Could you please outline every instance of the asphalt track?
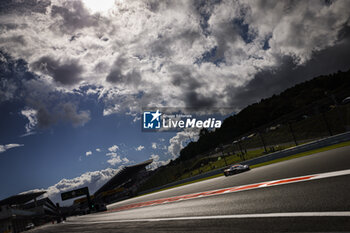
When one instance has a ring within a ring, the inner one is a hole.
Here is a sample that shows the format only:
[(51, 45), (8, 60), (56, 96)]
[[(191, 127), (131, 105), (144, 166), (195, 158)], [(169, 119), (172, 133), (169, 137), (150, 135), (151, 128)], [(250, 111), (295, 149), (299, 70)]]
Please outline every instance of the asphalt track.
[[(221, 177), (123, 201), (108, 206), (108, 212), (69, 218), (66, 223), (44, 226), (33, 230), (33, 232), (171, 232), (328, 232), (350, 232), (350, 147), (344, 147), (333, 150), (257, 168), (247, 172), (228, 177)], [(139, 203), (151, 203), (140, 208)], [(123, 210), (127, 206), (132, 207)]]

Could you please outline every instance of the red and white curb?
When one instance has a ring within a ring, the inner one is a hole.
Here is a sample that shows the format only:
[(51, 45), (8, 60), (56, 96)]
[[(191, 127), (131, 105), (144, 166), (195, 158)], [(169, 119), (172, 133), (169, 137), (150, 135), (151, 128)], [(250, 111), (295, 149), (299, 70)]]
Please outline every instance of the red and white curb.
[(280, 185), (307, 181), (327, 178), (346, 175), (350, 175), (350, 169), (346, 170), (316, 174), (304, 176), (283, 179), (264, 182), (233, 187), (215, 190), (208, 191), (197, 193), (178, 196), (143, 202), (132, 204), (127, 205), (108, 210), (108, 212), (112, 212), (119, 211), (148, 206), (174, 202), (179, 201), (210, 196), (223, 194), (230, 193), (247, 190), (270, 187)]

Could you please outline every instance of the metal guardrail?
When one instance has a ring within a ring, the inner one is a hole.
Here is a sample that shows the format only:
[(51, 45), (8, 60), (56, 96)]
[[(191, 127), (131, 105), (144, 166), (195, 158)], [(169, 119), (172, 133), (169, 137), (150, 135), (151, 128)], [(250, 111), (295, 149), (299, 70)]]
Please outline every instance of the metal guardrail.
[[(304, 144), (290, 148), (265, 155), (246, 161), (240, 162), (240, 164), (246, 164), (250, 166), (266, 162), (273, 160), (290, 156), (295, 154), (304, 152), (336, 144), (350, 140), (350, 132), (347, 132), (340, 134), (321, 139), (317, 140)], [(204, 178), (219, 174), (223, 172), (223, 168), (213, 170), (205, 173), (188, 178), (170, 183), (165, 185), (144, 191), (139, 193), (139, 195), (148, 193), (174, 186), (185, 183)]]
[(243, 164), (247, 164), (251, 166), (254, 165), (285, 157), (304, 152), (336, 144), (350, 140), (350, 132), (340, 134), (321, 139), (304, 144), (273, 153), (262, 156), (249, 160), (240, 163)]

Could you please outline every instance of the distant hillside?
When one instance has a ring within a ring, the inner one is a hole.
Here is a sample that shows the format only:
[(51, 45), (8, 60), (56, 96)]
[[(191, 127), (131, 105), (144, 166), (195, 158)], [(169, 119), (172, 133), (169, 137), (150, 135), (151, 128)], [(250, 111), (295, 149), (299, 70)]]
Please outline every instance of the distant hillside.
[(235, 115), (229, 117), (224, 120), (222, 127), (214, 132), (210, 132), (205, 130), (201, 131), (199, 140), (196, 142), (190, 142), (186, 147), (181, 150), (179, 160), (186, 160), (192, 158), (197, 155), (202, 154), (214, 149), (223, 143), (230, 143), (237, 137), (246, 133), (256, 128), (271, 122), (285, 115), (306, 107), (311, 104), (313, 109), (318, 100), (325, 99), (331, 100), (330, 96), (335, 96), (335, 100), (339, 102), (344, 98), (350, 95), (350, 70), (345, 72), (338, 71), (337, 73), (329, 75), (320, 76), (313, 79), (296, 85), (286, 90), (279, 94), (266, 99), (263, 99), (259, 102), (248, 106)]

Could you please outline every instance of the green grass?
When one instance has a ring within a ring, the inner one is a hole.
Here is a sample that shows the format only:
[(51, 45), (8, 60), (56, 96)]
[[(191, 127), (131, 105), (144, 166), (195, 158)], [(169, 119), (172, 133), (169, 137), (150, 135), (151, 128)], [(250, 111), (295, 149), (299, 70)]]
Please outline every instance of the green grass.
[(270, 161), (258, 164), (251, 166), (251, 168), (254, 168), (263, 166), (267, 165), (284, 161), (301, 157), (313, 154), (330, 150), (342, 147), (349, 146), (350, 146), (350, 141), (346, 141), (348, 142), (345, 142), (329, 146), (305, 152), (300, 153), (286, 157)]
[[(350, 141), (346, 141), (348, 142), (345, 142), (329, 146), (300, 153), (282, 158), (269, 161), (251, 166), (251, 168), (255, 168), (267, 165), (276, 163), (293, 159), (310, 155), (317, 153), (326, 151), (330, 150), (347, 146), (350, 146)], [(195, 180), (169, 187), (158, 190), (148, 193), (140, 195), (138, 196), (142, 196), (170, 189), (198, 182), (218, 177), (223, 176), (223, 173)]]
[[(195, 169), (192, 168), (191, 171), (185, 173), (178, 179), (176, 180), (181, 180), (187, 178), (207, 172), (213, 170), (221, 168), (223, 168), (230, 165), (231, 164), (242, 162), (242, 158), (239, 157), (240, 151), (239, 153), (232, 155), (223, 157), (219, 160), (208, 163), (205, 165)], [(264, 155), (264, 149), (260, 148), (262, 149), (252, 150), (254, 151), (248, 151), (244, 156), (246, 161), (247, 160), (248, 160)], [(275, 149), (282, 150), (293, 146), (293, 144), (289, 144), (291, 145), (279, 146)], [(200, 162), (207, 158), (203, 158), (199, 160), (194, 164), (202, 163)]]

